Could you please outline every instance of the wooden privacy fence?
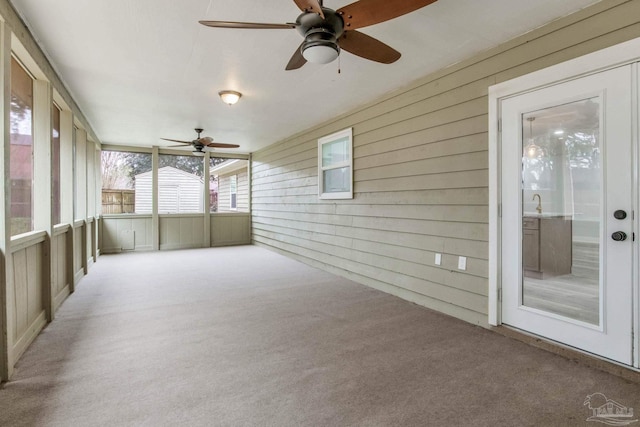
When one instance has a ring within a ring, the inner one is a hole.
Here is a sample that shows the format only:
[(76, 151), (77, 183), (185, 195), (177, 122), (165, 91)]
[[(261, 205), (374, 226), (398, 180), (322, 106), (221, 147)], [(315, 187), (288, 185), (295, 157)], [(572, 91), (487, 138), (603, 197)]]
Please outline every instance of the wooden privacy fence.
[(102, 189), (102, 214), (111, 214), (134, 213), (135, 209), (135, 190), (107, 189)]

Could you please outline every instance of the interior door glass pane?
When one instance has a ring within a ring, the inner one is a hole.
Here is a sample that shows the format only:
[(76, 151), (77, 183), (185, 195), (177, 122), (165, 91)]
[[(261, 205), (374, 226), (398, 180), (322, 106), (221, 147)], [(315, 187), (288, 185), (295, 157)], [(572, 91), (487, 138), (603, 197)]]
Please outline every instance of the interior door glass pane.
[(522, 114), (522, 256), (523, 276), (522, 305), (576, 320), (598, 325), (600, 321), (600, 242), (602, 183), (599, 98), (596, 97)]

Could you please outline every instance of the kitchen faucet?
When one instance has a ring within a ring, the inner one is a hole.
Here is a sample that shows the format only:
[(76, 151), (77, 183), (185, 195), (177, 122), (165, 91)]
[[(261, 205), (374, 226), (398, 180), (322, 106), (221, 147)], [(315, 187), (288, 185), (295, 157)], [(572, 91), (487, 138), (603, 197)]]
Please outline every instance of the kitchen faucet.
[(537, 196), (538, 199), (538, 204), (536, 208), (536, 210), (540, 215), (542, 212), (541, 198), (540, 194), (536, 193), (535, 195), (534, 193), (532, 200), (536, 201), (535, 200)]

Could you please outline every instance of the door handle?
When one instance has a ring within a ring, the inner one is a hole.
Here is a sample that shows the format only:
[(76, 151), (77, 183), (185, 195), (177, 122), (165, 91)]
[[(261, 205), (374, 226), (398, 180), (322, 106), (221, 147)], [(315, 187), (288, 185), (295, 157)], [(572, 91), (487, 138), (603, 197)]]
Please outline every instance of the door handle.
[(611, 236), (614, 241), (623, 241), (627, 239), (627, 235), (625, 232), (619, 231), (615, 231)]
[(627, 215), (626, 211), (622, 210), (616, 210), (613, 215), (615, 219), (622, 220), (626, 218), (627, 216)]

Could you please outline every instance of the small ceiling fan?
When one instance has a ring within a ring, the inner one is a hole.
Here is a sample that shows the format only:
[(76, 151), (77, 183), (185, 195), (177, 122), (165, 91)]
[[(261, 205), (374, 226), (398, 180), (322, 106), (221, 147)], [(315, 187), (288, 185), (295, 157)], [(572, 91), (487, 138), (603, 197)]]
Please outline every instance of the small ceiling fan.
[(355, 30), (364, 27), (386, 21), (409, 13), (433, 3), (438, 0), (360, 0), (336, 10), (324, 7), (322, 0), (293, 0), (303, 13), (298, 16), (295, 23), (276, 24), (222, 21), (198, 21), (203, 25), (211, 27), (243, 29), (296, 29), (304, 37), (304, 41), (294, 53), (285, 69), (292, 70), (300, 68), (307, 62), (326, 64), (336, 59), (342, 49), (360, 57), (385, 64), (389, 64), (398, 60), (401, 56), (399, 52), (378, 40)]
[[(238, 148), (240, 145), (214, 142), (212, 137), (201, 137), (201, 133), (204, 131), (200, 128), (194, 128), (197, 134), (197, 138), (191, 141), (185, 141), (173, 139), (160, 138), (167, 141), (176, 142), (183, 144), (192, 145), (194, 149), (193, 154), (196, 155), (204, 155), (205, 153), (204, 149), (207, 147), (212, 148)], [(173, 147), (182, 147), (185, 145), (174, 145)]]

